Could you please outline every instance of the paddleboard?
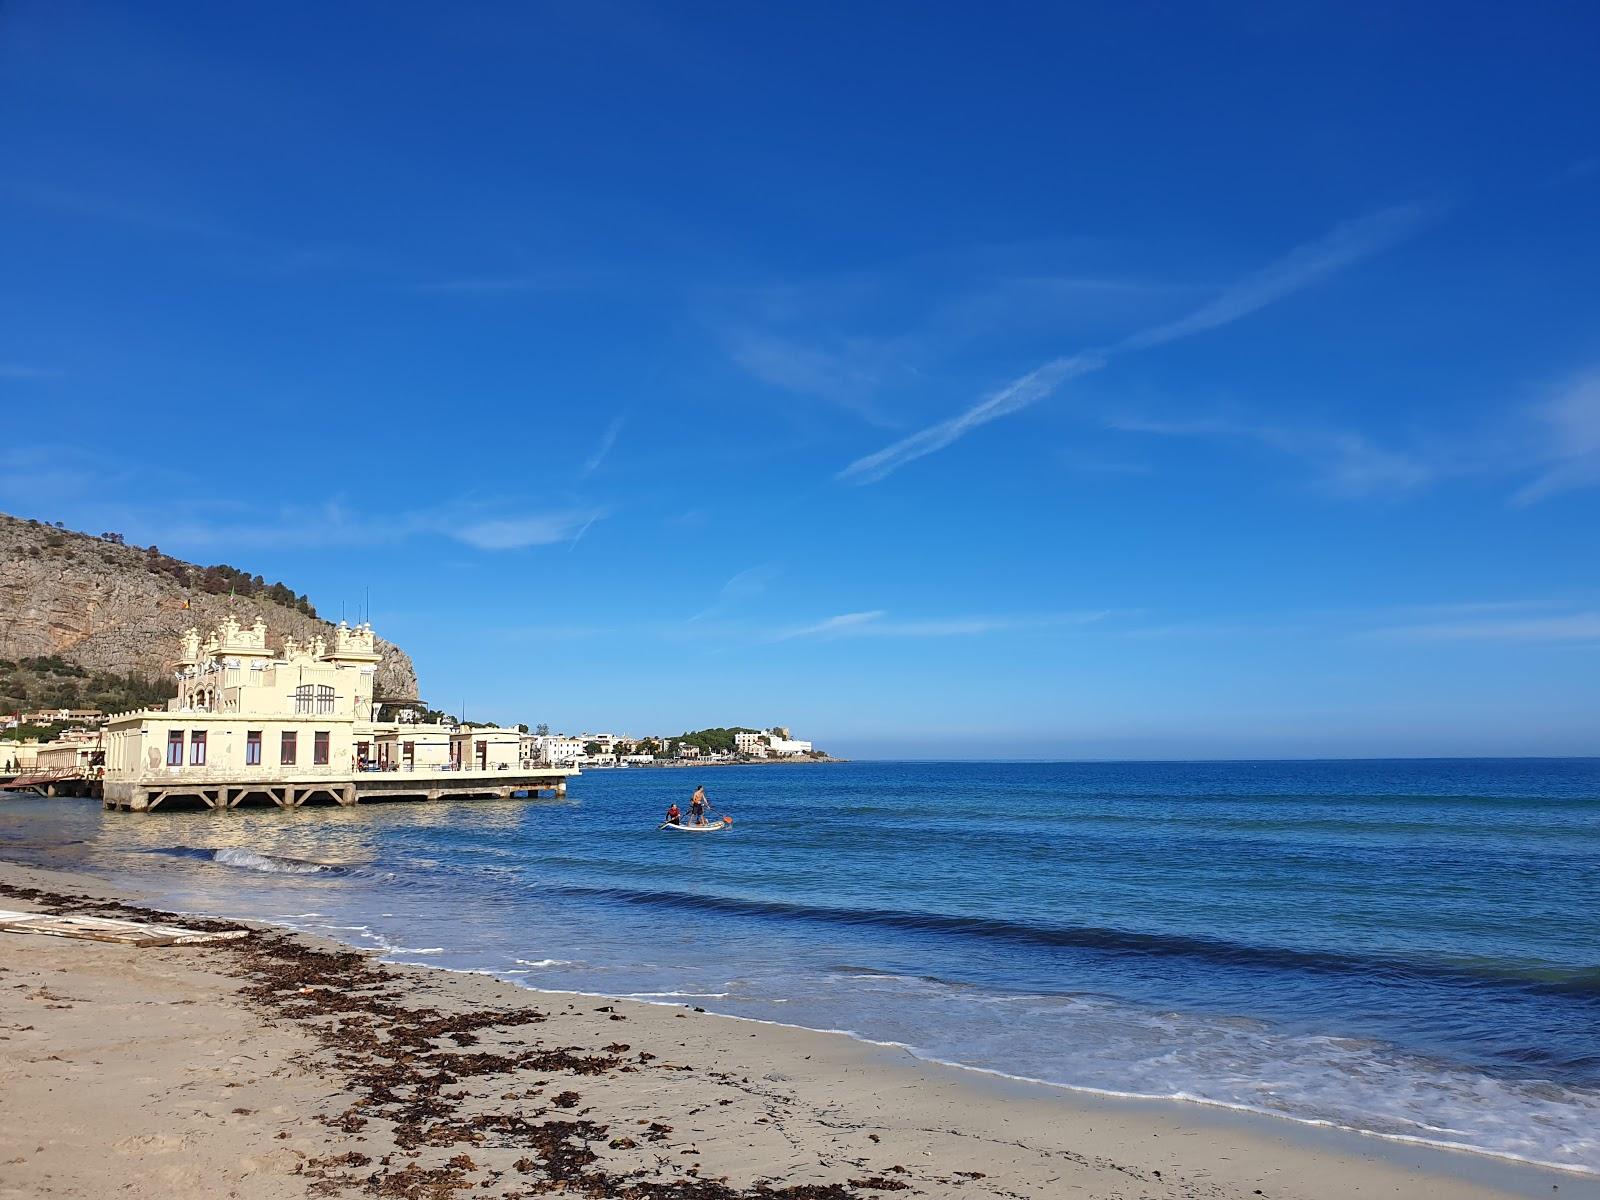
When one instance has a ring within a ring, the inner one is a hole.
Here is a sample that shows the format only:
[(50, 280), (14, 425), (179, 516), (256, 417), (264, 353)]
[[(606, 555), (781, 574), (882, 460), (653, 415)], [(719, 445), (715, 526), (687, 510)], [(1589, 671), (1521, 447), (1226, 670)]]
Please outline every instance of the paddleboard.
[(729, 827), (725, 822), (720, 820), (703, 825), (679, 824), (664, 823), (659, 827), (663, 830), (671, 830), (700, 833), (719, 831)]

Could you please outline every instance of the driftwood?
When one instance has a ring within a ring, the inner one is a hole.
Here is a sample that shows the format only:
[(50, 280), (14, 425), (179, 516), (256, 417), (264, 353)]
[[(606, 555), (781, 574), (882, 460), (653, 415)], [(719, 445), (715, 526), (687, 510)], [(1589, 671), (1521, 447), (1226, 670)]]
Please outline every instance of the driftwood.
[(0, 910), (0, 932), (37, 934), (140, 946), (160, 946), (196, 944), (248, 937), (248, 930), (208, 932), (169, 925), (98, 917)]

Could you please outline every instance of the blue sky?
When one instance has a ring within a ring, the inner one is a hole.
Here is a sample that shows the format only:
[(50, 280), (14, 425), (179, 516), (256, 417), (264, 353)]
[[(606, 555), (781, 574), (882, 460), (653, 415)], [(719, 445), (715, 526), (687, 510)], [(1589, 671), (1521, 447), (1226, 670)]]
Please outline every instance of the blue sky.
[(1600, 13), (1591, 5), (1474, 6), (1313, 4), (1079, 5), (109, 5), (13, 0), (0, 25), (0, 508), (291, 581), (332, 618), (370, 601), (378, 629), (413, 652), (430, 702), (484, 717), (646, 733), (728, 723), (787, 724), (834, 751), (860, 756), (1155, 757), (1600, 753)]

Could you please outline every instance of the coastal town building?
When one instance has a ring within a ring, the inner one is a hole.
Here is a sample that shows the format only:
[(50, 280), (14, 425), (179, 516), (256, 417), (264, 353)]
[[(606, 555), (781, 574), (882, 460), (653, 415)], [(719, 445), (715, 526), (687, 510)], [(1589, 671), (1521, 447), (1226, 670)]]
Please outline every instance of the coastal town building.
[(742, 756), (752, 758), (787, 758), (808, 756), (813, 753), (813, 742), (791, 738), (787, 728), (777, 727), (770, 731), (734, 733), (735, 750)]
[(85, 771), (95, 765), (100, 753), (99, 741), (73, 740), (49, 742), (38, 746), (31, 767), (36, 772), (67, 773)]
[(38, 752), (42, 744), (36, 737), (18, 740), (8, 739), (0, 741), (0, 774), (9, 775), (31, 773), (37, 768)]
[(36, 738), (18, 739), (0, 739), (0, 777), (38, 776), (88, 778), (92, 771), (97, 771), (101, 762), (102, 737), (100, 729), (90, 726), (72, 726), (60, 731), (53, 740), (42, 742)]
[(737, 732), (734, 736), (735, 747), (738, 753), (744, 756), (762, 758), (767, 757), (769, 749), (768, 744), (768, 735), (764, 733)]
[(104, 720), (105, 714), (99, 709), (79, 709), (59, 708), (57, 709), (41, 709), (17, 714), (10, 722), (14, 725), (38, 725), (56, 723), (83, 724), (94, 724)]
[(554, 767), (573, 767), (585, 756), (585, 743), (583, 739), (560, 735), (543, 735), (526, 739), (525, 744), (530, 753), (524, 755), (531, 761), (536, 761)]
[(369, 797), (440, 797), (565, 791), (567, 770), (547, 766), (531, 772), (523, 767), (522, 734), (516, 729), (418, 722), (413, 705), (402, 705), (389, 715), (372, 691), (379, 656), (371, 626), (343, 624), (304, 643), (288, 636), (277, 651), (269, 646), (264, 622), (246, 628), (230, 615), (203, 641), (195, 628), (182, 635), (176, 665), (177, 695), (164, 707), (113, 715), (105, 725), (103, 796), (108, 807), (147, 810), (177, 796), (197, 799), (211, 807), (233, 807), (244, 801), (266, 800), (287, 808), (318, 800), (350, 805)]

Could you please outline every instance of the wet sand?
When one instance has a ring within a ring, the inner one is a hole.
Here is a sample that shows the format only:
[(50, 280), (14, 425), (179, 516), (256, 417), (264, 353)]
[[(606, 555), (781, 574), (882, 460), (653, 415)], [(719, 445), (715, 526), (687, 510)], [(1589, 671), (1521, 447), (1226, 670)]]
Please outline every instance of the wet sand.
[[(254, 926), (249, 938), (205, 946), (145, 948), (0, 932), (0, 1197), (276, 1197), (365, 1195), (424, 1198), (565, 1195), (642, 1200), (840, 1200), (891, 1195), (957, 1197), (1290, 1198), (1600, 1196), (1600, 1180), (1204, 1109), (1198, 1106), (1121, 1101), (985, 1077), (834, 1035), (721, 1017), (686, 1008), (527, 990), (484, 976), (384, 964), (367, 952)], [(0, 907), (137, 916), (83, 877), (0, 864)]]

